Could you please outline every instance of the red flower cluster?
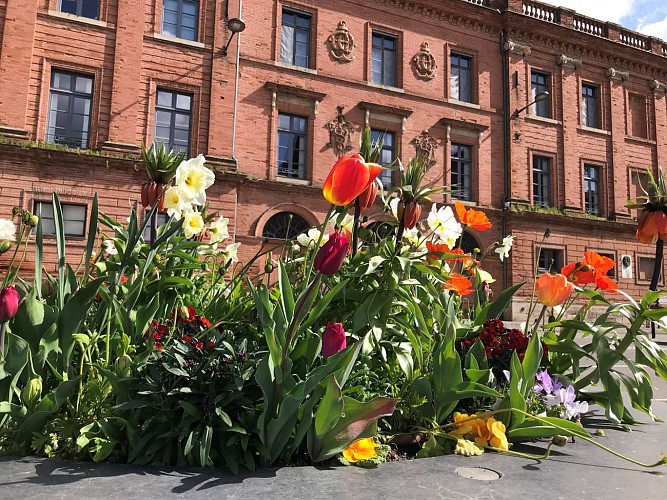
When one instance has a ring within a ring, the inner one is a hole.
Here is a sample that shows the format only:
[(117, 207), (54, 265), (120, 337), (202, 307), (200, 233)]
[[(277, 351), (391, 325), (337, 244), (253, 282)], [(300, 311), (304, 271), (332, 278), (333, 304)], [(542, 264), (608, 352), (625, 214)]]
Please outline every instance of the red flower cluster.
[(206, 345), (210, 349), (214, 349), (216, 344), (212, 341), (209, 341), (205, 344), (204, 340), (189, 336), (190, 335), (185, 335), (182, 337), (182, 341), (188, 343), (197, 350), (202, 351)]
[(169, 329), (168, 325), (160, 323), (158, 320), (153, 320), (150, 325), (149, 329), (144, 333), (144, 338), (147, 342), (152, 337), (153, 344), (158, 351), (162, 351), (163, 347), (163, 338), (169, 333)]
[[(482, 331), (479, 336), (471, 339), (465, 339), (461, 340), (461, 345), (463, 350), (463, 354), (467, 353), (478, 339), (482, 342), (490, 365), (497, 377), (501, 376), (503, 370), (509, 369), (512, 353), (516, 352), (520, 360), (523, 361), (529, 341), (523, 333), (517, 329), (510, 329), (506, 328), (501, 320), (489, 320), (484, 322)], [(547, 352), (546, 346), (543, 345), (543, 350), (546, 355)]]

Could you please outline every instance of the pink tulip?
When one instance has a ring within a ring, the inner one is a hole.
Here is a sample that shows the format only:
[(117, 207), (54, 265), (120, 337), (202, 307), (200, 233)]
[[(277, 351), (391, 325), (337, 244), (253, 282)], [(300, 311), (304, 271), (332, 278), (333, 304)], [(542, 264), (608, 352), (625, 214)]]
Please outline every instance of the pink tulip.
[(7, 286), (0, 291), (0, 322), (5, 322), (11, 320), (16, 315), (20, 298), (19, 294), (13, 286)]

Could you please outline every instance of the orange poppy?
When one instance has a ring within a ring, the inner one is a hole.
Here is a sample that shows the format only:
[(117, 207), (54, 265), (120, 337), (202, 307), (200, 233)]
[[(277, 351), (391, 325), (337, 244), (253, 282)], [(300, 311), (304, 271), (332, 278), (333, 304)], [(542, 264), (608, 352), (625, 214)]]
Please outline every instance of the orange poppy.
[(464, 296), (474, 292), (471, 281), (467, 278), (461, 275), (456, 273), (452, 273), (447, 281), (443, 285), (444, 288), (448, 290), (453, 291), (462, 296)]
[(574, 287), (573, 283), (568, 281), (567, 277), (562, 274), (557, 274), (553, 275), (549, 273), (545, 273), (538, 278), (536, 282), (536, 287), (538, 299), (543, 305), (552, 307), (560, 305), (569, 297)]
[(434, 243), (430, 241), (426, 241), (426, 245), (428, 252), (427, 257), (434, 260), (441, 260), (442, 254), (447, 253), (452, 253), (448, 245), (444, 243)]
[(357, 153), (349, 156), (345, 155), (341, 156), (332, 168), (325, 182), (323, 189), (323, 195), (331, 204), (339, 206), (346, 206), (355, 200), (359, 195), (363, 193), (378, 176), (383, 168), (379, 165), (374, 163), (366, 163), (363, 157)]
[(455, 204), (455, 208), (460, 222), (464, 225), (480, 231), (484, 231), (489, 229), (493, 226), (484, 212), (472, 209), (466, 209), (462, 202), (457, 201)]
[(596, 286), (602, 290), (613, 291), (618, 290), (618, 285), (606, 275), (613, 268), (615, 264), (613, 260), (607, 257), (602, 256), (595, 252), (591, 251), (584, 252), (584, 258), (581, 262), (571, 263), (565, 266), (561, 269), (561, 273), (576, 285), (582, 286), (594, 282)]

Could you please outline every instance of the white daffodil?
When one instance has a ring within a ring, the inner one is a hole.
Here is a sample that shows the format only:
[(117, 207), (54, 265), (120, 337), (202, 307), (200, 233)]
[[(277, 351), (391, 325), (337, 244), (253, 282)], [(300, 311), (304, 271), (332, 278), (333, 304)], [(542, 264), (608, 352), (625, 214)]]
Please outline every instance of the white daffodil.
[(393, 215), (397, 220), (398, 218), (398, 214), (397, 212), (400, 199), (396, 197), (395, 197), (393, 198), (392, 198), (389, 204), (391, 210)]
[(418, 228), (408, 228), (404, 230), (403, 237), (406, 240), (411, 244), (415, 246), (418, 246), (420, 242), (420, 234)]
[(514, 236), (509, 235), (503, 238), (502, 243), (496, 243), (497, 246), (494, 251), (499, 254), (500, 261), (504, 261), (504, 259), (509, 257), (509, 253), (511, 249), (513, 244)]
[(494, 283), (496, 281), (489, 272), (486, 271), (478, 268), (477, 271), (480, 281), (484, 282), (488, 284)]
[(182, 225), (183, 232), (186, 238), (191, 238), (196, 235), (200, 234), (204, 229), (204, 222), (200, 212), (192, 212), (188, 213), (184, 216), (183, 227)]
[(225, 262), (228, 262), (230, 259), (233, 263), (238, 262), (238, 248), (240, 245), (240, 243), (234, 243), (226, 246), (223, 254), (225, 258)]
[(176, 186), (172, 186), (165, 191), (163, 203), (165, 208), (169, 216), (174, 218), (179, 221), (184, 211), (191, 211), (192, 207), (190, 203), (184, 201), (183, 197), (181, 195), (181, 191)]
[(347, 230), (348, 232), (353, 233), (354, 225), (354, 218), (351, 214), (346, 214), (341, 223), (341, 227), (343, 230)]
[(0, 219), (0, 240), (4, 240), (15, 241), (15, 237), (16, 229), (15, 225), (13, 221), (4, 219)]
[(454, 248), (457, 240), (461, 237), (462, 231), (462, 226), (456, 219), (450, 206), (443, 206), (439, 210), (434, 202), (427, 219), (427, 223), (429, 227), (438, 238), (442, 242), (451, 248)]
[[(297, 236), (297, 242), (304, 247), (310, 248), (310, 249), (314, 248), (318, 241), (319, 241), (321, 232), (316, 228), (310, 228), (306, 233), (302, 233)], [(329, 237), (327, 234), (322, 235), (321, 245), (324, 245), (328, 241)]]
[(118, 253), (117, 249), (116, 249), (114, 241), (110, 239), (102, 241), (102, 248), (103, 252), (110, 256), (117, 255)]
[(206, 160), (202, 154), (196, 157), (182, 162), (177, 169), (175, 178), (178, 189), (183, 200), (196, 205), (203, 205), (206, 200), (206, 195), (205, 190), (209, 188), (215, 181), (215, 175), (211, 170), (204, 166)]
[(223, 241), (229, 237), (228, 227), (229, 219), (221, 216), (215, 221), (211, 225), (209, 229), (210, 237), (210, 243), (215, 244), (219, 242)]

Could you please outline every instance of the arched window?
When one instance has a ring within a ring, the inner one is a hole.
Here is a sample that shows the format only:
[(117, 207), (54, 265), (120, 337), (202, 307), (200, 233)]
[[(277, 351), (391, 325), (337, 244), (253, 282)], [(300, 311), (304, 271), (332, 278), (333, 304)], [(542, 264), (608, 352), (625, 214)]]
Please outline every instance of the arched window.
[[(472, 253), (475, 248), (479, 249), (479, 244), (473, 236), (466, 232), (462, 233), (462, 239), (461, 246), (462, 250), (466, 253)], [(457, 241), (456, 247), (458, 247), (459, 241)]]
[(266, 238), (279, 239), (293, 239), (297, 236), (311, 227), (305, 219), (295, 213), (287, 212), (279, 212), (270, 217), (263, 229), (262, 236)]

